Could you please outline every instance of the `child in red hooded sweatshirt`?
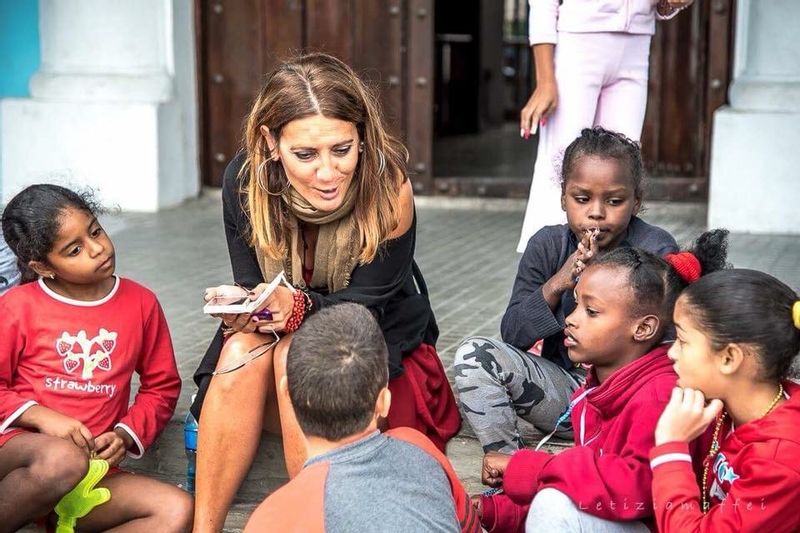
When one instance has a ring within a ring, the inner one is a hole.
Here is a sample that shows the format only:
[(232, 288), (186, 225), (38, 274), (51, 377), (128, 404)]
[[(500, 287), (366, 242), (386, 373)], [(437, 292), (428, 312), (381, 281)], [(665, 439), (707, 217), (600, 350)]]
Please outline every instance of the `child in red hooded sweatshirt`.
[(584, 270), (575, 288), (576, 310), (566, 318), (565, 336), (570, 358), (576, 364), (592, 365), (585, 386), (577, 390), (570, 405), (571, 409), (560, 418), (556, 427), (571, 415), (575, 436), (575, 446), (556, 455), (536, 450), (520, 450), (511, 456), (495, 453), (485, 456), (483, 478), (486, 484), (503, 487), (503, 493), (481, 497), (479, 506), (484, 527), (490, 531), (650, 531), (654, 524), (648, 454), (654, 443), (653, 431), (659, 416), (668, 402), (677, 377), (667, 356), (668, 345), (663, 340), (670, 332), (673, 305), (683, 287), (701, 275), (725, 266), (726, 230), (716, 230), (699, 237), (694, 251), (668, 255), (663, 259), (644, 251), (632, 248), (619, 248), (599, 257)]
[[(661, 532), (800, 532), (800, 385), (786, 379), (793, 360), (800, 350), (800, 299), (795, 291), (771, 276), (757, 271), (736, 269), (716, 273), (687, 288), (678, 299), (674, 315), (678, 339), (669, 353), (679, 377), (678, 386), (658, 423), (655, 436), (657, 446), (652, 450), (653, 492), (658, 527)], [(704, 432), (711, 427), (711, 442), (702, 452), (705, 458), (699, 484), (692, 470), (687, 453), (687, 442)]]

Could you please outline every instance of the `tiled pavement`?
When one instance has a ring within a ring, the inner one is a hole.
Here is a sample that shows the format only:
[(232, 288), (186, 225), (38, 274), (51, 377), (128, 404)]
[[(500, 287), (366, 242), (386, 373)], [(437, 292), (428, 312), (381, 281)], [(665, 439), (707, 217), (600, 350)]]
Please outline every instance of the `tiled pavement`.
[[(216, 321), (201, 314), (203, 288), (231, 281), (222, 227), (219, 194), (214, 192), (176, 208), (153, 214), (109, 214), (103, 220), (117, 247), (118, 273), (143, 283), (157, 293), (169, 321), (184, 387), (175, 417), (154, 451), (134, 468), (156, 473), (159, 477), (180, 483), (185, 467), (182, 445), (181, 421), (195, 387), (190, 378), (216, 328)], [(418, 233), (417, 260), (426, 278), (441, 332), (438, 347), (445, 366), (451, 376), (454, 352), (460, 340), (469, 334), (496, 335), (516, 271), (518, 256), (515, 251), (525, 203), (517, 201), (487, 201), (420, 199), (418, 203)], [(796, 288), (800, 288), (800, 236), (732, 235), (729, 259), (737, 266), (766, 270)], [(230, 531), (238, 530), (255, 502), (282, 482), (284, 474), (278, 441), (269, 437), (264, 439), (258, 460), (239, 495), (239, 502), (229, 517)], [(705, 227), (705, 212), (703, 206), (682, 204), (650, 206), (644, 218), (669, 230), (681, 244), (687, 243)], [(478, 490), (481, 450), (466, 428), (450, 445), (448, 454), (470, 490)]]

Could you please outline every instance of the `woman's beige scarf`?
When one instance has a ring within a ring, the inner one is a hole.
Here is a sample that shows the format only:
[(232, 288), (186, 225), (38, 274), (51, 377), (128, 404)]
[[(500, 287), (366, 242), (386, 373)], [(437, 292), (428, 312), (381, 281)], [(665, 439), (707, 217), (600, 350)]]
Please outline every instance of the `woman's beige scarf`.
[(290, 251), (285, 257), (276, 259), (265, 255), (261, 249), (255, 250), (264, 280), (268, 282), (284, 270), (290, 282), (297, 287), (306, 287), (302, 271), (303, 251), (299, 221), (317, 225), (319, 229), (314, 256), (314, 269), (310, 288), (326, 288), (330, 292), (335, 292), (349, 285), (350, 276), (361, 251), (359, 236), (354, 219), (353, 210), (355, 204), (357, 186), (351, 183), (339, 208), (331, 212), (320, 211), (315, 208), (291, 186), (281, 197), (289, 208), (292, 216), (290, 231)]

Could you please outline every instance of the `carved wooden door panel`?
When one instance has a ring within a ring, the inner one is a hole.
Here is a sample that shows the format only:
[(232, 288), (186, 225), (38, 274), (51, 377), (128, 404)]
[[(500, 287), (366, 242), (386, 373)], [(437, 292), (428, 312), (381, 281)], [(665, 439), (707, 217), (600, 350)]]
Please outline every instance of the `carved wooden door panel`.
[(416, 190), (430, 190), (431, 179), (432, 111), (432, 67), (431, 52), (433, 43), (432, 0), (197, 0), (198, 84), (200, 99), (201, 170), (204, 184), (220, 187), (224, 166), (240, 146), (243, 120), (266, 75), (280, 61), (301, 52), (320, 51), (333, 54), (352, 66), (377, 93), (392, 133), (402, 138), (409, 148), (412, 177)]
[(687, 11), (671, 21), (659, 23), (652, 45), (648, 104), (642, 138), (643, 153), (650, 180), (650, 197), (658, 200), (679, 199), (705, 200), (707, 195), (712, 117), (713, 112), (727, 101), (727, 91), (731, 77), (731, 46), (733, 31), (733, 0), (713, 0), (708, 2), (697, 2)]

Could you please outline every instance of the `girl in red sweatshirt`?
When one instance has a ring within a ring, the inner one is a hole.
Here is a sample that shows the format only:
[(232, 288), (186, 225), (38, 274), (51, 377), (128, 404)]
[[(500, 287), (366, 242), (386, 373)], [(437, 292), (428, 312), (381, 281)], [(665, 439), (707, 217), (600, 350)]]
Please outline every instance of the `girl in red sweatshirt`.
[[(111, 500), (95, 508), (76, 524), (81, 531), (184, 531), (191, 526), (192, 498), (174, 486), (146, 477), (123, 472), (116, 468), (126, 454), (138, 459), (153, 442), (172, 416), (181, 387), (165, 317), (154, 294), (135, 282), (115, 276), (115, 248), (97, 219), (91, 199), (56, 185), (31, 185), (11, 200), (2, 214), (3, 235), (24, 269), (40, 279), (11, 289), (0, 298), (0, 503), (0, 532), (14, 531), (46, 513), (86, 475), (91, 455), (108, 461), (112, 469), (98, 485), (111, 490)], [(129, 405), (132, 373), (137, 372), (141, 382), (134, 401)]]
[[(715, 273), (688, 287), (677, 300), (674, 316), (678, 339), (669, 352), (680, 380), (658, 424), (655, 435), (656, 446), (650, 453), (653, 475), (653, 493), (658, 529), (663, 532), (800, 532), (800, 385), (786, 379), (793, 360), (800, 350), (800, 299), (795, 291), (771, 276), (757, 271), (737, 269)], [(695, 477), (687, 450), (687, 443), (704, 432), (708, 438), (702, 453), (705, 457), (700, 475)]]
[(556, 455), (536, 450), (521, 450), (510, 456), (496, 453), (486, 454), (483, 479), (486, 484), (503, 487), (503, 493), (480, 498), (483, 525), (490, 531), (593, 531), (648, 531), (652, 521), (651, 473), (648, 462), (656, 422), (668, 401), (677, 379), (662, 339), (671, 327), (672, 308), (681, 289), (700, 275), (700, 271), (709, 272), (725, 266), (726, 231), (718, 230), (703, 235), (696, 243), (694, 254), (686, 252), (666, 256), (665, 260), (644, 251), (631, 248), (619, 248), (599, 257), (584, 270), (575, 288), (576, 310), (566, 318), (565, 339), (570, 359), (576, 364), (591, 365), (586, 384), (574, 394), (569, 411), (560, 417), (556, 427), (570, 416), (575, 434), (575, 446)]

